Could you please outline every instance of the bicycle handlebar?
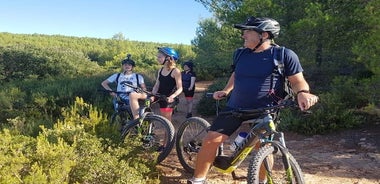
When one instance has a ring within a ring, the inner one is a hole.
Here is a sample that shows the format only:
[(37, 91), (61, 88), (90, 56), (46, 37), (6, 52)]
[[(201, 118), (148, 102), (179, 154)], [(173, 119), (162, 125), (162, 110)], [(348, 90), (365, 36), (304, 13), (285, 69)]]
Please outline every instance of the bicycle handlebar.
[(243, 109), (241, 108), (227, 111), (221, 112), (219, 113), (221, 114), (225, 114), (242, 115), (257, 115), (265, 113), (269, 113), (274, 110), (282, 109), (288, 107), (297, 107), (297, 105), (295, 101), (291, 100), (285, 100), (276, 105), (275, 105), (267, 107), (252, 109)]
[[(131, 88), (138, 93), (142, 92), (148, 95), (148, 97), (152, 96), (156, 97), (161, 100), (167, 100), (167, 97), (164, 95), (157, 94), (153, 94), (152, 92), (145, 90), (140, 87), (135, 86), (124, 81), (125, 82), (121, 82), (122, 85), (125, 85)], [(108, 90), (105, 89), (101, 91), (109, 92), (113, 92), (119, 94), (129, 94), (130, 92), (119, 91), (109, 90)]]
[(108, 93), (112, 92), (118, 94), (125, 94), (129, 95), (130, 92), (117, 91), (111, 90), (102, 89), (98, 89), (98, 91), (103, 92), (108, 92)]

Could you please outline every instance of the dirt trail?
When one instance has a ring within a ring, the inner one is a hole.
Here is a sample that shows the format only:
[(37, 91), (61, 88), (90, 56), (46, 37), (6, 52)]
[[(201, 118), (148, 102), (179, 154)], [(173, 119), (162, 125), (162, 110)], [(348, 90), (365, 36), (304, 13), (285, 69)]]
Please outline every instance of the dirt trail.
[[(348, 130), (333, 134), (308, 136), (301, 135), (290, 132), (285, 132), (285, 137), (290, 151), (300, 165), (303, 171), (308, 184), (322, 184), (326, 183), (333, 184), (380, 184), (380, 123), (352, 130)], [(171, 184), (186, 183), (186, 179), (192, 176), (186, 172), (179, 162), (174, 148), (171, 153), (158, 167), (163, 174), (161, 181), (165, 184)], [(242, 184), (247, 183), (243, 180), (233, 180), (231, 175), (222, 174), (212, 170), (208, 176), (208, 183), (215, 184)], [(179, 123), (184, 121), (186, 116), (183, 97), (181, 94), (180, 104), (177, 111), (173, 117), (173, 124), (177, 127)], [(197, 103), (211, 82), (205, 81), (196, 83), (196, 93), (194, 99), (195, 104)], [(239, 176), (244, 176), (246, 171), (244, 166), (237, 171)], [(193, 116), (199, 116), (194, 109)], [(207, 120), (213, 120), (209, 116)]]

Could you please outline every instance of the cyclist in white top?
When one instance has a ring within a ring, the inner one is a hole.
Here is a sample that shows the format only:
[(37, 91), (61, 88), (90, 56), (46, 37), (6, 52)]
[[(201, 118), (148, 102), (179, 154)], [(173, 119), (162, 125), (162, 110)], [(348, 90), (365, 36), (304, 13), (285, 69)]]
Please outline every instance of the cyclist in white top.
[(111, 83), (117, 83), (117, 92), (127, 92), (125, 93), (118, 93), (110, 92), (111, 96), (115, 97), (119, 96), (121, 100), (127, 104), (129, 104), (134, 118), (135, 119), (139, 118), (138, 110), (139, 106), (138, 100), (147, 98), (147, 95), (144, 93), (138, 93), (134, 91), (131, 87), (124, 85), (124, 83), (132, 84), (134, 86), (138, 86), (145, 90), (146, 90), (146, 85), (145, 85), (143, 76), (133, 72), (133, 68), (135, 67), (135, 62), (131, 59), (129, 53), (127, 58), (121, 61), (123, 72), (121, 73), (116, 73), (112, 75), (102, 82), (101, 85), (107, 90), (113, 91), (109, 85)]

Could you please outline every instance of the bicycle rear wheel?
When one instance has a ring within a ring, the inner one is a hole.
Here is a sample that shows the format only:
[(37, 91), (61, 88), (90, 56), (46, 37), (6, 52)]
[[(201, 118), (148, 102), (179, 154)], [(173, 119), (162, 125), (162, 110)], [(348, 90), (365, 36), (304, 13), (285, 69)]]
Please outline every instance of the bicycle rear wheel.
[(178, 129), (176, 140), (176, 150), (178, 158), (181, 164), (186, 171), (193, 173), (195, 167), (196, 157), (201, 146), (203, 138), (206, 136), (208, 128), (211, 125), (207, 121), (201, 118), (197, 117), (193, 117), (185, 120), (182, 124)]
[(155, 114), (149, 113), (151, 114), (146, 115), (142, 122), (138, 121), (134, 121), (133, 123), (127, 125), (123, 130), (121, 135), (123, 142), (127, 139), (136, 141), (138, 143), (138, 147), (142, 149), (141, 150), (140, 154), (150, 160), (156, 160), (157, 164), (161, 162), (168, 156), (172, 149), (174, 145), (174, 128), (170, 121), (163, 117)]
[[(300, 167), (293, 156), (287, 151), (287, 149), (280, 146), (278, 142), (273, 142), (275, 143), (268, 144), (260, 148), (256, 154), (250, 162), (248, 169), (247, 184), (256, 184), (260, 182), (265, 181), (268, 183), (281, 184), (286, 184), (290, 183), (295, 184), (305, 184), (302, 172)], [(264, 178), (259, 178), (260, 174), (260, 169), (261, 167), (262, 177)]]

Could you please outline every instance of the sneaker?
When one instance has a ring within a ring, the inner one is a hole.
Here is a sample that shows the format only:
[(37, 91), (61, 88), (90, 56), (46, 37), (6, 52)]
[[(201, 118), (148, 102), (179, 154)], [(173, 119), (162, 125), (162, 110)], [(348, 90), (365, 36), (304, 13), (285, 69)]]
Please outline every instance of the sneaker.
[(192, 113), (187, 113), (186, 118), (188, 118), (192, 117)]
[(194, 181), (194, 178), (187, 180), (187, 184), (207, 184), (206, 180), (198, 181)]
[(265, 181), (260, 181), (259, 184), (267, 184), (267, 182)]

